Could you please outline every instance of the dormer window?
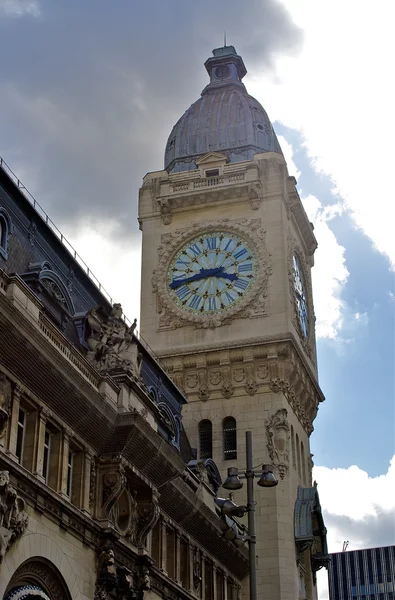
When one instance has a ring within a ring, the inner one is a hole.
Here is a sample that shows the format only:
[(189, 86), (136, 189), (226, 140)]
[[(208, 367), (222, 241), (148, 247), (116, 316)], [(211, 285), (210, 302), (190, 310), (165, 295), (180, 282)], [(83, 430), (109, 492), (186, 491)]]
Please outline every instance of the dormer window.
[(8, 259), (8, 241), (9, 235), (11, 228), (11, 222), (9, 217), (7, 213), (0, 207), (0, 254), (4, 259)]
[(218, 177), (219, 175), (219, 169), (209, 169), (211, 170), (206, 170), (205, 173), (206, 177)]

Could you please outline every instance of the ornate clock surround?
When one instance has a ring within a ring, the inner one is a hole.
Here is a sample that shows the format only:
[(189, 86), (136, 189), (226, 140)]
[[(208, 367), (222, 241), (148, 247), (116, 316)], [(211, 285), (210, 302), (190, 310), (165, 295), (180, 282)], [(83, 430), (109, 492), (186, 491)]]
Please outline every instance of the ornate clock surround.
[[(171, 233), (162, 234), (161, 243), (158, 249), (158, 266), (153, 275), (152, 282), (153, 292), (157, 294), (159, 321), (159, 328), (175, 328), (187, 325), (193, 325), (197, 328), (214, 328), (229, 323), (236, 315), (246, 317), (267, 315), (266, 308), (266, 302), (268, 278), (271, 273), (271, 259), (265, 243), (265, 231), (262, 226), (261, 219), (252, 219), (246, 218), (233, 220), (229, 218), (197, 222), (189, 228), (178, 229)], [(188, 313), (174, 303), (168, 291), (167, 279), (168, 267), (173, 257), (182, 245), (200, 234), (218, 231), (219, 229), (242, 237), (251, 245), (255, 253), (257, 264), (257, 270), (254, 283), (251, 288), (238, 303), (221, 313), (211, 315)]]

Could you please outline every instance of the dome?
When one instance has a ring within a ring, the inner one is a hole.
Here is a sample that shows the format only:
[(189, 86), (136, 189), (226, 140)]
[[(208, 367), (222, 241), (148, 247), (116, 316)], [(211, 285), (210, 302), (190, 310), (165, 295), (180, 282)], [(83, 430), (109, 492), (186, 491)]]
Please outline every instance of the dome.
[(282, 152), (267, 114), (259, 102), (248, 94), (242, 80), (246, 72), (243, 61), (232, 46), (226, 46), (213, 51), (213, 56), (206, 61), (205, 65), (210, 77), (210, 82), (203, 91), (200, 98), (188, 109), (175, 125), (169, 137), (165, 152), (165, 168), (171, 173), (196, 169), (196, 159), (209, 152), (220, 152), (227, 155), (230, 163), (253, 159), (254, 154), (266, 152)]

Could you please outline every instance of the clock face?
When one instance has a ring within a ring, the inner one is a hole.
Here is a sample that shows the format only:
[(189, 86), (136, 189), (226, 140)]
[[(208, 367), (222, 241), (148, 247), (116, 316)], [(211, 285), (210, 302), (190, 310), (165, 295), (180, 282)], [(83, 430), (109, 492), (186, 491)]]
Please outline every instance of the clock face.
[(293, 259), (293, 273), (294, 289), (297, 311), (302, 332), (305, 338), (308, 336), (308, 315), (307, 300), (303, 277), (302, 270), (298, 259), (294, 254)]
[(170, 296), (174, 302), (184, 310), (196, 314), (214, 314), (224, 312), (235, 306), (251, 289), (256, 278), (257, 266), (256, 256), (248, 242), (236, 234), (222, 231), (216, 231), (202, 234), (190, 240), (175, 254), (168, 268), (167, 285)]

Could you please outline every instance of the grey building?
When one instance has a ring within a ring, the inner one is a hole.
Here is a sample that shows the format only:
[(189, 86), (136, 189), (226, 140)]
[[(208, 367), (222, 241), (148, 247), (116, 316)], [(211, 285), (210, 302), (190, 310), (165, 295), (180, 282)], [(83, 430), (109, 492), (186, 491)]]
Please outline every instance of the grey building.
[(329, 565), (329, 594), (330, 600), (349, 600), (353, 599), (364, 600), (395, 600), (395, 546), (386, 546), (388, 547), (373, 548), (335, 553), (331, 554), (331, 561)]

